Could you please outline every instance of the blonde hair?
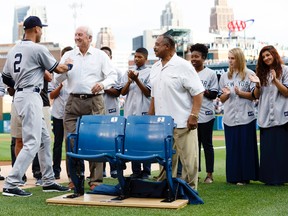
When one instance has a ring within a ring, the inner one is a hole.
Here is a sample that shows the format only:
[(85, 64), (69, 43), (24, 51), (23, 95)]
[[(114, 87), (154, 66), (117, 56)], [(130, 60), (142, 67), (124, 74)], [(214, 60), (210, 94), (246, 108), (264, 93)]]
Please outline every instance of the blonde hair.
[[(236, 64), (236, 72), (237, 70), (242, 80), (244, 80), (246, 75), (246, 60), (243, 51), (239, 48), (234, 48), (229, 51), (229, 53), (230, 53), (234, 56)], [(235, 68), (233, 68), (229, 66), (228, 77), (230, 79), (232, 79), (233, 73), (235, 72)]]

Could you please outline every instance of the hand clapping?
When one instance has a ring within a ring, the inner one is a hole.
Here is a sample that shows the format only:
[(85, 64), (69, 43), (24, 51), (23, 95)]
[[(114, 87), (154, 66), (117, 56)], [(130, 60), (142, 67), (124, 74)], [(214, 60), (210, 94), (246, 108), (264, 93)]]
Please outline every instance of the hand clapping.
[(253, 75), (251, 74), (250, 73), (249, 78), (251, 81), (252, 82), (253, 82), (257, 84), (258, 82), (260, 85), (260, 80), (258, 76), (254, 74)]
[(230, 88), (226, 86), (223, 88), (222, 87), (223, 94), (230, 95), (231, 91), (230, 93)]
[(273, 69), (270, 70), (271, 73), (272, 81), (275, 81), (276, 77), (277, 79), (276, 71)]
[(131, 80), (136, 81), (138, 78), (139, 73), (135, 72), (136, 71), (129, 70), (128, 73), (128, 78), (133, 79)]

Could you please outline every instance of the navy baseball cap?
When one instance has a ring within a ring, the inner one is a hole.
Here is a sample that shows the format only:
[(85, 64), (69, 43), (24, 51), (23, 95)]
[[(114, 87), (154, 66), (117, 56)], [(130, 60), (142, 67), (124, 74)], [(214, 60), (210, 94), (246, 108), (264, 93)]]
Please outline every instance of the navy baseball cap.
[(37, 26), (42, 27), (40, 28), (45, 27), (49, 25), (42, 24), (42, 23), (39, 17), (35, 16), (29, 16), (29, 17), (25, 19), (24, 24), (23, 23), (24, 30), (33, 28)]

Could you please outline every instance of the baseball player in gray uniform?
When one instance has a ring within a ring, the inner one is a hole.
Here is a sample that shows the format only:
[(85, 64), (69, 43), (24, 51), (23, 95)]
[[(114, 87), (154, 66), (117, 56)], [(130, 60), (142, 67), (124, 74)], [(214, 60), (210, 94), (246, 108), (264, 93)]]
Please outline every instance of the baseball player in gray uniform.
[(23, 23), (25, 34), (24, 39), (16, 45), (9, 51), (2, 75), (4, 83), (10, 87), (12, 87), (16, 90), (14, 100), (15, 109), (22, 121), (22, 130), (23, 148), (17, 157), (13, 167), (6, 180), (3, 187), (3, 195), (8, 196), (19, 196), (24, 197), (31, 196), (32, 193), (22, 190), (17, 186), (38, 151), (43, 183), (43, 192), (58, 191), (68, 191), (69, 188), (59, 185), (54, 180), (54, 175), (52, 167), (51, 151), (50, 146), (51, 141), (43, 115), (42, 109), (43, 103), (39, 93), (43, 87), (43, 80), (45, 69), (50, 72), (65, 73), (73, 67), (73, 61), (69, 59), (65, 63), (60, 65), (55, 59), (46, 47), (36, 44), (40, 42), (42, 33), (42, 27), (47, 26), (42, 24), (41, 20), (35, 16), (30, 16)]

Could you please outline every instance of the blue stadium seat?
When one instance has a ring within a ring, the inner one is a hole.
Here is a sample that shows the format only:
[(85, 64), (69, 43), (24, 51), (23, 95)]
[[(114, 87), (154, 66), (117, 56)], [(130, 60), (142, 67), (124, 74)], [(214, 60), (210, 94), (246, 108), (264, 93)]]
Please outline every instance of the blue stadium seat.
[[(122, 116), (95, 115), (85, 115), (77, 119), (77, 124), (76, 133), (67, 135), (68, 149), (67, 156), (74, 158), (91, 161), (100, 162), (107, 162), (116, 163), (115, 154), (123, 152), (123, 148), (125, 125), (126, 119)], [(73, 147), (71, 150), (71, 143)]]
[(68, 134), (67, 139), (67, 143), (68, 147), (67, 156), (69, 159), (69, 171), (70, 177), (74, 185), (74, 194), (67, 196), (67, 198), (75, 198), (84, 195), (84, 164), (83, 160), (98, 162), (109, 162), (116, 165), (118, 170), (120, 170), (115, 155), (117, 153), (121, 153), (123, 150), (124, 135), (126, 118), (119, 116), (96, 115), (85, 115), (78, 118), (76, 128), (76, 133)]
[[(174, 200), (174, 192), (172, 178), (172, 157), (173, 151), (172, 149), (173, 141), (174, 119), (170, 116), (153, 116), (146, 115), (142, 116), (128, 116), (126, 123), (124, 144), (124, 148), (123, 152), (116, 153), (116, 158), (121, 162), (126, 162), (130, 161), (139, 162), (143, 162), (158, 163), (162, 165), (166, 171), (166, 176), (168, 188), (167, 187), (168, 195), (166, 201), (170, 202)], [(123, 177), (123, 173), (119, 172), (118, 178), (121, 188), (125, 188), (125, 178)], [(124, 193), (125, 193), (125, 189), (123, 189)], [(124, 199), (125, 195), (123, 193)]]

